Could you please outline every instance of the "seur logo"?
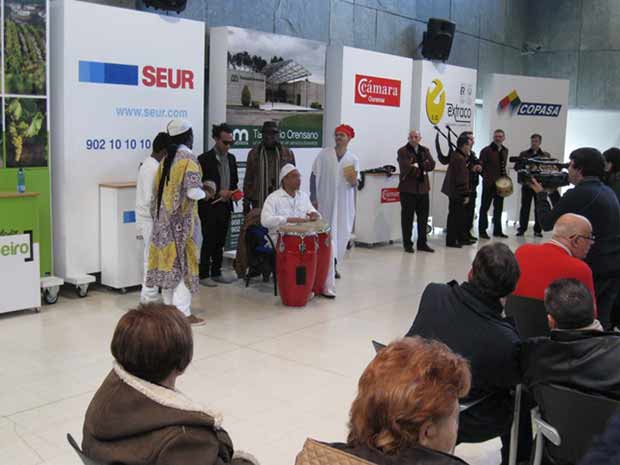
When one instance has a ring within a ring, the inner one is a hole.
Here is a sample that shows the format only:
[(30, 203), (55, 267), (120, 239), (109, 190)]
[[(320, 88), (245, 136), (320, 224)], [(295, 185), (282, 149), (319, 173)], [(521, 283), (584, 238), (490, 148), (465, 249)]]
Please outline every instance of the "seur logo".
[(355, 74), (355, 103), (360, 104), (378, 105), (387, 106), (400, 107), (401, 81), (391, 79)]
[(79, 82), (87, 83), (138, 86), (141, 84), (146, 87), (150, 87), (194, 90), (194, 74), (192, 70), (160, 67), (156, 67), (151, 65), (144, 66), (140, 69), (139, 65), (134, 65), (86, 61), (79, 60)]
[(436, 125), (441, 121), (446, 107), (446, 92), (442, 82), (438, 79), (434, 79), (427, 90), (426, 97), (426, 110), (427, 116), (432, 125)]

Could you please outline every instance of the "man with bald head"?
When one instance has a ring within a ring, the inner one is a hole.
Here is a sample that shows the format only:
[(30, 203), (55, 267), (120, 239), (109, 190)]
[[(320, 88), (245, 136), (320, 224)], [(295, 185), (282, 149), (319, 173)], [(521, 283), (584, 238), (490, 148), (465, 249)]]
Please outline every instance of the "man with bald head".
[(399, 188), (401, 207), (401, 225), (405, 252), (414, 253), (412, 238), (414, 215), (417, 215), (417, 247), (418, 251), (435, 252), (427, 243), (427, 227), (430, 204), (429, 196), (430, 188), (428, 173), (435, 169), (435, 162), (428, 148), (419, 144), (422, 138), (420, 132), (416, 130), (411, 130), (409, 136), (407, 144), (399, 149), (397, 153), (397, 159), (399, 164), (400, 176)]
[(583, 261), (595, 240), (592, 234), (592, 225), (588, 219), (580, 215), (568, 213), (559, 217), (555, 224), (551, 241), (540, 245), (532, 244), (525, 244), (518, 248), (515, 254), (521, 270), (521, 276), (513, 294), (519, 296), (542, 300), (544, 300), (545, 291), (551, 283), (559, 279), (573, 278), (583, 283), (592, 295), (594, 303), (595, 295), (592, 271), (588, 265)]

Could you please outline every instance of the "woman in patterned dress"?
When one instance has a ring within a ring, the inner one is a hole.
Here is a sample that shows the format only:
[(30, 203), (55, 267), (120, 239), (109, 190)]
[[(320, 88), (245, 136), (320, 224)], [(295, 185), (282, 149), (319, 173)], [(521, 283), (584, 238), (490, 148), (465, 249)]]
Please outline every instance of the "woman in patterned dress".
[(198, 292), (198, 265), (202, 239), (200, 223), (197, 210), (197, 201), (208, 196), (203, 189), (201, 168), (191, 150), (193, 145), (193, 133), (191, 123), (185, 120), (172, 120), (167, 127), (168, 140), (167, 154), (161, 163), (154, 184), (154, 200), (152, 205), (154, 222), (148, 262), (147, 285), (161, 287), (164, 304), (175, 306), (184, 313), (193, 326), (204, 325), (204, 320), (191, 314), (191, 302), (192, 294)]

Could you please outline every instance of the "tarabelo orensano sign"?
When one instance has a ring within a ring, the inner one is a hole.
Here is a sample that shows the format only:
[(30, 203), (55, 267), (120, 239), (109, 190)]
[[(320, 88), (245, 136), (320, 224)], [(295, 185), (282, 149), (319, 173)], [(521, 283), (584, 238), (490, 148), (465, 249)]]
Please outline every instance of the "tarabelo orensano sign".
[(378, 105), (400, 107), (401, 85), (401, 81), (392, 79), (356, 74), (355, 77), (355, 103), (360, 104)]

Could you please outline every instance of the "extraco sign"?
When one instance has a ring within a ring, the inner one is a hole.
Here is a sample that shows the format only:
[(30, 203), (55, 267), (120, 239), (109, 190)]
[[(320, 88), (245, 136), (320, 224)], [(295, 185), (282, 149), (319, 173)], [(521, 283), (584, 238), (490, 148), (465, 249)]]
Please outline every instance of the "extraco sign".
[(378, 105), (387, 106), (400, 107), (401, 85), (401, 81), (391, 79), (355, 74), (355, 103), (360, 104)]

